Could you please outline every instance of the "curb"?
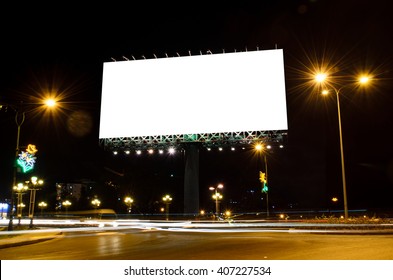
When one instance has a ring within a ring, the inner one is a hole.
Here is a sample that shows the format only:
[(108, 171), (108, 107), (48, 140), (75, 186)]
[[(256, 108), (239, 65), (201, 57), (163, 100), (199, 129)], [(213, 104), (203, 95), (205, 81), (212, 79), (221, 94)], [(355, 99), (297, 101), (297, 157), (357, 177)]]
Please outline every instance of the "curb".
[(54, 238), (58, 238), (63, 233), (54, 233), (56, 234), (52, 234), (48, 235), (48, 234), (40, 236), (39, 235), (31, 236), (31, 234), (22, 234), (19, 236), (8, 238), (0, 239), (0, 249), (1, 249), (20, 246), (38, 243), (54, 239)]

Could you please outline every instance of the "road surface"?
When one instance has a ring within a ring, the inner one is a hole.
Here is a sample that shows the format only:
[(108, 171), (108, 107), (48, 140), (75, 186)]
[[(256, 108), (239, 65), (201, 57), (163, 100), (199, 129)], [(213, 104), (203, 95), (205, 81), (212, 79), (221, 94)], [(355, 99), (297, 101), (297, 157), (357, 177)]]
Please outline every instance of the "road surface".
[(328, 234), (308, 233), (295, 233), (290, 231), (278, 232), (271, 231), (245, 232), (230, 231), (226, 232), (181, 232), (161, 230), (118, 229), (110, 231), (65, 232), (55, 239), (28, 245), (0, 249), (1, 260), (139, 260), (229, 260), (322, 260), (393, 260), (393, 235)]

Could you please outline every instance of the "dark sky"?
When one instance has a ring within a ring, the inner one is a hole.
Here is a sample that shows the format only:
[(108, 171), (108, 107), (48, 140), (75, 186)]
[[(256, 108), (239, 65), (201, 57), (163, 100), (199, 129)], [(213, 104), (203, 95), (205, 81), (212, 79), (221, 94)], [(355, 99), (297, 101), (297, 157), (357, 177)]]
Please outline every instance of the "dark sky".
[[(284, 50), (289, 130), (286, 148), (268, 155), (272, 203), (284, 208), (293, 203), (299, 207), (328, 207), (331, 196), (342, 196), (337, 110), (335, 98), (321, 98), (307, 82), (306, 70), (326, 64), (344, 83), (359, 71), (370, 70), (374, 77), (373, 85), (366, 90), (353, 90), (349, 87), (341, 93), (342, 124), (348, 188), (349, 208), (392, 208), (393, 186), (393, 96), (392, 79), (393, 21), (389, 8), (390, 1), (295, 0), (291, 1), (265, 0), (257, 1), (197, 1), (188, 5), (183, 3), (145, 1), (141, 4), (112, 1), (86, 7), (68, 2), (61, 4), (41, 5), (36, 3), (11, 6), (3, 10), (0, 21), (1, 41), (1, 68), (0, 99), (1, 103), (22, 104), (33, 103), (44, 91), (59, 92), (64, 98), (62, 112), (53, 118), (34, 112), (28, 113), (21, 131), (21, 144), (35, 143), (38, 148), (37, 173), (51, 183), (46, 189), (54, 188), (54, 183), (88, 178), (94, 181), (106, 180), (103, 166), (126, 172), (131, 182), (121, 181), (136, 195), (143, 193), (143, 176), (152, 176), (162, 183), (159, 190), (150, 189), (160, 195), (163, 190), (179, 189), (182, 184), (183, 158), (169, 159), (117, 160), (108, 156), (98, 144), (98, 134), (102, 71), (103, 63), (112, 59), (122, 60), (122, 56), (138, 58), (182, 54), (211, 51), (215, 53), (250, 50), (279, 48)], [(259, 163), (247, 153), (208, 154), (200, 152), (200, 180), (202, 205), (208, 198), (207, 187), (219, 181), (226, 183), (227, 198), (247, 194), (247, 190), (258, 188), (257, 172)], [(8, 198), (12, 177), (12, 161), (15, 147), (16, 129), (13, 110), (0, 110), (1, 137), (0, 172), (0, 199)]]

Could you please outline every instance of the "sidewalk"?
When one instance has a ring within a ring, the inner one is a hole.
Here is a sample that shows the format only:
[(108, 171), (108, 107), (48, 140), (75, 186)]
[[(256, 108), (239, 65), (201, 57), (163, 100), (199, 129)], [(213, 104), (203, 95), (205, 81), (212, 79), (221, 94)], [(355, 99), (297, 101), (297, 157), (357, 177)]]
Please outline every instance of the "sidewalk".
[(12, 231), (2, 231), (0, 234), (0, 249), (31, 244), (44, 241), (50, 240), (62, 236), (62, 232), (57, 229), (43, 230), (34, 230)]

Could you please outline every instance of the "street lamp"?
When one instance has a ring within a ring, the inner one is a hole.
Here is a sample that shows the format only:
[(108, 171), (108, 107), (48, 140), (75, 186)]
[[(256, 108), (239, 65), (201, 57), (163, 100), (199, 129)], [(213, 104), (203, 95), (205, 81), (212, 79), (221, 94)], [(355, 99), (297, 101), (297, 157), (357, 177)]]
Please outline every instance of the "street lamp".
[(65, 208), (66, 212), (66, 216), (68, 212), (68, 209), (71, 205), (72, 203), (68, 200), (66, 200), (62, 202), (62, 204)]
[[(324, 88), (321, 93), (325, 95), (329, 94), (329, 90), (330, 88), (334, 91), (336, 95), (336, 99), (338, 116), (339, 136), (340, 144), (341, 166), (342, 180), (343, 192), (344, 214), (345, 219), (348, 219), (348, 207), (347, 200), (346, 179), (345, 172), (344, 155), (343, 144), (342, 131), (340, 102), (340, 98), (339, 98), (341, 90), (346, 87), (352, 84), (345, 85), (340, 87), (341, 88), (337, 88), (330, 83), (326, 83), (328, 88)], [(319, 73), (315, 75), (315, 81), (323, 86), (326, 86), (324, 84), (329, 77), (326, 73)], [(368, 76), (364, 75), (358, 78), (358, 83), (362, 85), (367, 84), (370, 79)]]
[[(20, 149), (20, 135), (21, 127), (25, 120), (26, 115), (26, 111), (22, 107), (24, 106), (16, 106), (8, 104), (0, 104), (0, 108), (4, 107), (13, 109), (15, 112), (15, 122), (17, 126), (16, 148), (15, 151), (15, 159), (17, 159), (19, 155)], [(13, 229), (14, 204), (14, 187), (11, 190), (11, 198), (10, 202), (11, 206), (9, 222), (8, 227), (8, 231), (12, 231)], [(56, 103), (55, 99), (51, 98), (46, 99), (41, 101), (42, 105), (46, 107), (46, 108), (55, 107)], [(13, 182), (12, 186), (16, 186), (17, 177), (17, 166), (14, 162), (13, 175)]]
[[(20, 225), (22, 214), (22, 210), (25, 205), (23, 204), (22, 197), (24, 193), (28, 190), (28, 186), (23, 184), (24, 183), (19, 183), (18, 185), (13, 187), (13, 193), (14, 191), (17, 195), (17, 213), (18, 221), (19, 219), (18, 225)], [(13, 211), (12, 209), (11, 211)]]
[(43, 215), (43, 208), (44, 210), (47, 206), (47, 203), (43, 201), (42, 201), (38, 203), (38, 206), (41, 210), (41, 218)]
[(166, 206), (166, 220), (170, 219), (169, 218), (169, 205), (171, 204), (172, 198), (170, 195), (165, 195), (162, 199)]
[(100, 216), (97, 210), (100, 206), (101, 202), (98, 198), (94, 198), (91, 202), (92, 205), (95, 211), (94, 210), (95, 214), (99, 217)]
[(218, 220), (219, 214), (219, 204), (220, 200), (224, 197), (218, 191), (218, 189), (223, 189), (223, 184), (219, 184), (215, 187), (209, 187), (209, 191), (210, 190), (214, 191), (214, 195), (213, 193), (212, 197), (215, 201), (215, 206), (216, 208), (215, 213)]
[(43, 185), (43, 183), (44, 183), (42, 179), (38, 179), (36, 176), (32, 176), (34, 177), (31, 177), (31, 181), (26, 181), (27, 184), (30, 185), (30, 199), (29, 210), (30, 226), (28, 227), (32, 228), (33, 226), (33, 222), (34, 210), (35, 202), (36, 192), (39, 187)]
[(127, 209), (128, 213), (131, 213), (132, 203), (135, 201), (130, 197), (125, 197), (124, 202), (127, 206)]
[(91, 203), (94, 209), (100, 208), (99, 207), (101, 203), (102, 202), (98, 199), (96, 198), (92, 200)]

